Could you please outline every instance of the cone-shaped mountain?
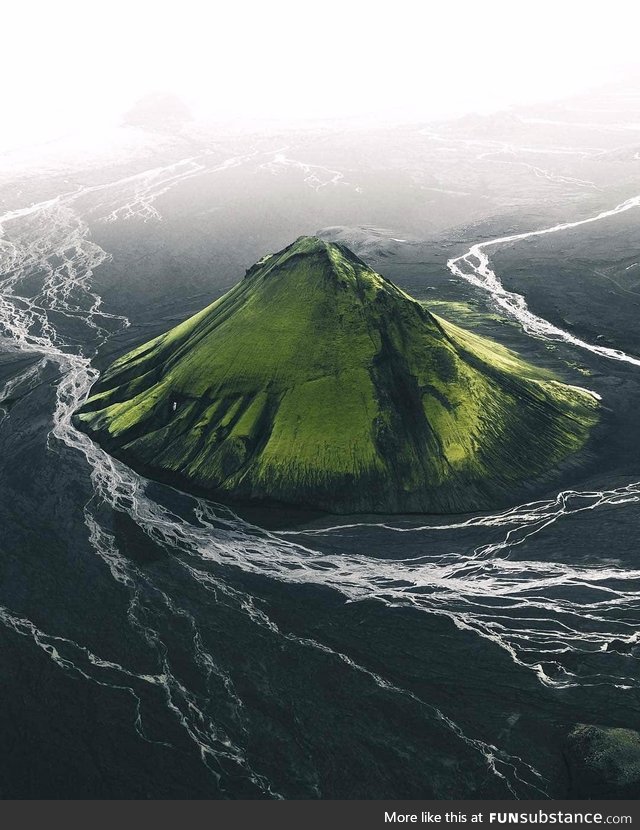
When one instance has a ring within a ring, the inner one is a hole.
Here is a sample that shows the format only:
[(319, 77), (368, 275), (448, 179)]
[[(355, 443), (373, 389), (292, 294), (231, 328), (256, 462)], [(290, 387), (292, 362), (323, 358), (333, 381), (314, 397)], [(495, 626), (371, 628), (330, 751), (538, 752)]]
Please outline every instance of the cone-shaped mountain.
[(510, 501), (521, 485), (551, 474), (559, 463), (576, 457), (597, 418), (597, 404), (588, 392), (558, 382), (548, 372), (536, 369), (504, 348), (442, 320), (369, 267), (345, 247), (304, 236), (279, 253), (263, 257), (226, 295), (183, 323), (113, 362), (75, 418), (77, 425), (117, 457), (150, 476), (218, 498), (293, 504), (336, 512), (453, 512), (487, 508)]

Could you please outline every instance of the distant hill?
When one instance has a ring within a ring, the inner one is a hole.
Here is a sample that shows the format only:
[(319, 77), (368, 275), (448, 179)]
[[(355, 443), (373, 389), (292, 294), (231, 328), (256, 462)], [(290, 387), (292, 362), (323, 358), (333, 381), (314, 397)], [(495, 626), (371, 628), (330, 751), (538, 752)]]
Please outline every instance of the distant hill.
[(139, 99), (123, 117), (123, 125), (139, 127), (152, 131), (161, 132), (174, 132), (192, 119), (192, 115), (188, 107), (179, 96), (169, 93), (151, 93)]

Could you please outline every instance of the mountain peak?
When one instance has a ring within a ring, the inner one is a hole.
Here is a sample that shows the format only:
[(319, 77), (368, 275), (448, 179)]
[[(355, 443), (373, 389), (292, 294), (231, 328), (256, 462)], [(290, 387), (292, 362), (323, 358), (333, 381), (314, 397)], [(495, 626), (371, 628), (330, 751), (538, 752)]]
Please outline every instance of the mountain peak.
[(302, 261), (307, 268), (314, 267), (320, 268), (328, 267), (331, 271), (348, 273), (356, 267), (370, 273), (374, 273), (362, 260), (345, 245), (324, 240), (316, 236), (301, 236), (294, 242), (277, 253), (265, 255), (247, 271), (247, 276), (262, 272), (266, 274), (275, 272), (287, 266), (291, 267), (294, 260), (298, 264)]
[[(430, 317), (425, 309), (391, 282), (373, 270), (344, 244), (327, 241), (314, 236), (301, 236), (295, 242), (276, 253), (266, 255), (246, 271), (245, 278), (255, 291), (262, 292), (268, 282), (270, 291), (295, 292), (303, 295), (308, 303), (326, 301), (329, 295), (351, 293), (362, 303), (393, 297), (395, 302), (410, 302), (423, 317)], [(283, 297), (284, 305), (290, 301)]]
[(329, 241), (316, 236), (300, 236), (291, 245), (284, 249), (284, 252), (288, 252), (296, 255), (307, 256), (322, 255), (340, 258), (346, 258), (347, 260), (354, 261), (366, 267), (366, 264), (344, 244)]
[(305, 235), (279, 252), (263, 257), (232, 290), (186, 322), (115, 361), (103, 375), (75, 421), (115, 455), (147, 474), (218, 497), (297, 504), (337, 512), (461, 512), (491, 507), (513, 498), (519, 487), (576, 454), (597, 419), (594, 400), (587, 393), (563, 385), (486, 340), (431, 315), (423, 306), (370, 268), (344, 246)]

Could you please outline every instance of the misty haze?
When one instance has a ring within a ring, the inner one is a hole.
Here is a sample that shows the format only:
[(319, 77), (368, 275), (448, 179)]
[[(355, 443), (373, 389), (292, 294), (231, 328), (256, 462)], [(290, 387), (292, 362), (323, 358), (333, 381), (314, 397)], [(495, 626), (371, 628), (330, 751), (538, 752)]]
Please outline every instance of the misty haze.
[[(366, 92), (351, 116), (346, 82), (331, 112), (331, 89), (311, 86), (304, 117), (284, 111), (282, 87), (273, 119), (256, 107), (245, 116), (221, 90), (221, 116), (182, 83), (143, 83), (103, 125), (88, 106), (86, 131), (38, 128), (46, 110), (7, 137), (0, 161), (0, 592), (0, 649), (4, 660), (0, 792), (3, 798), (466, 799), (637, 798), (640, 794), (639, 638), (640, 400), (640, 92), (634, 80), (590, 77), (583, 87), (568, 73), (556, 96), (550, 71), (516, 102), (509, 85), (474, 108), (465, 94), (434, 94), (431, 108), (400, 99), (376, 119), (374, 96)], [(242, 58), (259, 74), (253, 30)]]

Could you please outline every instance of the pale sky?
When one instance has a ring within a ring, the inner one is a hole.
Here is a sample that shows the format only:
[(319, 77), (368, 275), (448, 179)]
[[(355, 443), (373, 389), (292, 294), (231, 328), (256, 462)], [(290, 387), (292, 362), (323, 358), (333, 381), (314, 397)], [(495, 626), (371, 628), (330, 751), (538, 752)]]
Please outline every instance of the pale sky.
[(3, 41), (0, 57), (4, 114), (0, 146), (39, 142), (77, 128), (114, 122), (136, 98), (148, 91), (166, 90), (180, 93), (195, 111), (214, 118), (294, 122), (310, 118), (339, 118), (355, 115), (382, 119), (424, 119), (474, 111), (485, 112), (511, 105), (552, 99), (640, 70), (638, 39), (640, 12), (636, 0), (610, 0), (606, 3), (568, 0), (463, 0), (389, 0), (379, 3), (356, 0), (245, 1), (143, 0), (20, 0), (3, 8)]

